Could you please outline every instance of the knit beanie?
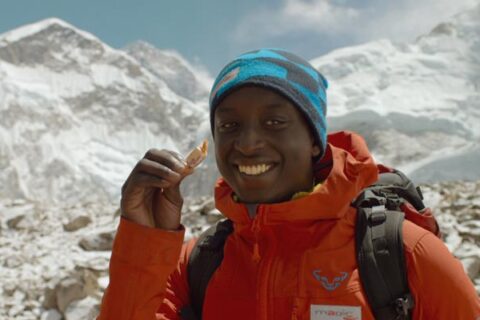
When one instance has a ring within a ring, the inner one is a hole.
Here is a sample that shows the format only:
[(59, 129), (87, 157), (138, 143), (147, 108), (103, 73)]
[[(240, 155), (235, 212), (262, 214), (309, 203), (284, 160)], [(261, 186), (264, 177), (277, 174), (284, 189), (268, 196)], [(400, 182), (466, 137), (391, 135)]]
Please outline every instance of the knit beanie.
[(222, 100), (236, 89), (248, 85), (253, 85), (271, 89), (289, 99), (305, 117), (321, 150), (320, 158), (324, 155), (326, 147), (326, 90), (328, 86), (327, 80), (306, 60), (286, 51), (279, 49), (261, 49), (242, 54), (224, 67), (217, 77), (210, 94), (210, 116), (211, 128), (213, 134), (215, 109)]

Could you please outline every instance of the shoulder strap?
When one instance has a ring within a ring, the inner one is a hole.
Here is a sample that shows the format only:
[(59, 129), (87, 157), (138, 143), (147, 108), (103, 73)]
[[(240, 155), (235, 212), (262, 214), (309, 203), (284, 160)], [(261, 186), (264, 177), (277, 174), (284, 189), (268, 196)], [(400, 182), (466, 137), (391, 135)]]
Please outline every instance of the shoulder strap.
[(404, 214), (399, 207), (406, 200), (420, 210), (424, 208), (421, 194), (417, 188), (401, 173), (394, 172), (381, 175), (379, 181), (374, 185), (364, 190), (353, 204), (357, 208), (356, 243), (357, 259), (361, 281), (371, 307), (376, 319), (410, 319), (410, 312), (414, 305), (414, 301), (409, 289), (404, 254), (402, 232)]
[(182, 320), (194, 320), (202, 318), (202, 312), (206, 289), (209, 282), (212, 276), (223, 260), (223, 249), (226, 239), (233, 230), (233, 224), (231, 220), (226, 219), (219, 222), (202, 233), (198, 239), (190, 255), (187, 268), (188, 276), (188, 280), (190, 291), (190, 305), (182, 308), (181, 313)]

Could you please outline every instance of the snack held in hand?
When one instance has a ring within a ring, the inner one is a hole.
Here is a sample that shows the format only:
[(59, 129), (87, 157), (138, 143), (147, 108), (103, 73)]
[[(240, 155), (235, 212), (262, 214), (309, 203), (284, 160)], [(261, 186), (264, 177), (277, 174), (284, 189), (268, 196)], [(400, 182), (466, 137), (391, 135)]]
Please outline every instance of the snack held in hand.
[(196, 167), (205, 159), (207, 155), (208, 145), (208, 141), (206, 138), (202, 143), (202, 144), (195, 148), (190, 152), (186, 158), (186, 160), (188, 167), (192, 169)]

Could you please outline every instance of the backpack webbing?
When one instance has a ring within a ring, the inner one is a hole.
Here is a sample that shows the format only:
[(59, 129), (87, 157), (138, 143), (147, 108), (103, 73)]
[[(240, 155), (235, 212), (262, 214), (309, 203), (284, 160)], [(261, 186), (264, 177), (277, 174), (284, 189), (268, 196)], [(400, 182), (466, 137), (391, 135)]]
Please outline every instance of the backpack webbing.
[(408, 282), (404, 252), (403, 239), (403, 223), (405, 215), (400, 206), (406, 201), (413, 205), (416, 210), (420, 212), (425, 208), (421, 191), (402, 173), (398, 171), (380, 174), (379, 179), (375, 184), (363, 190), (352, 205), (357, 208), (356, 239), (356, 248), (359, 273), (363, 288), (376, 319), (410, 319), (412, 310), (414, 306), (414, 300), (410, 293)]
[[(376, 319), (385, 320), (410, 319), (410, 313), (414, 306), (414, 301), (408, 286), (402, 238), (402, 228), (404, 216), (400, 206), (405, 200), (412, 204), (416, 210), (420, 211), (425, 208), (422, 201), (423, 197), (420, 190), (404, 175), (398, 171), (380, 174), (377, 183), (365, 189), (352, 204), (357, 210), (356, 239), (356, 253), (361, 282), (368, 300)], [(233, 230), (233, 223), (229, 220), (223, 220), (210, 228), (201, 235), (191, 253), (188, 264), (188, 279), (190, 287), (190, 297), (191, 305), (182, 308), (181, 317), (185, 320), (200, 320), (202, 316), (202, 309), (206, 290), (209, 280), (223, 259), (223, 247), (226, 239)]]
[(190, 299), (191, 305), (181, 308), (181, 317), (185, 320), (197, 320), (202, 319), (202, 311), (205, 294), (208, 283), (223, 259), (223, 250), (226, 238), (233, 230), (233, 224), (231, 220), (226, 219), (219, 222), (208, 229), (200, 235), (190, 255), (187, 268), (190, 291)]
[(363, 288), (376, 319), (409, 319), (409, 314), (414, 305), (409, 291), (404, 258), (402, 235), (402, 225), (404, 218), (403, 212), (387, 210), (381, 206), (370, 208), (359, 208), (358, 213), (356, 240), (358, 268)]

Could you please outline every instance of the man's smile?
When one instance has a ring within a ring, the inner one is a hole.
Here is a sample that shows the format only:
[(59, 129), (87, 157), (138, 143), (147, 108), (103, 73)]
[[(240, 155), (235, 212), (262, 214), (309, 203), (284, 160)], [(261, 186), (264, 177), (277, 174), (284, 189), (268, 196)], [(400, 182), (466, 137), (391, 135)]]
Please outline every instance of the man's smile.
[(260, 175), (267, 172), (268, 171), (273, 167), (273, 164), (269, 164), (263, 163), (262, 164), (250, 165), (238, 165), (237, 167), (240, 173), (242, 173), (251, 176), (255, 176)]

